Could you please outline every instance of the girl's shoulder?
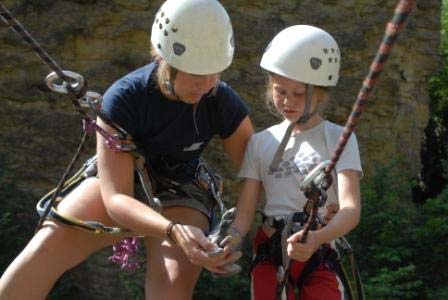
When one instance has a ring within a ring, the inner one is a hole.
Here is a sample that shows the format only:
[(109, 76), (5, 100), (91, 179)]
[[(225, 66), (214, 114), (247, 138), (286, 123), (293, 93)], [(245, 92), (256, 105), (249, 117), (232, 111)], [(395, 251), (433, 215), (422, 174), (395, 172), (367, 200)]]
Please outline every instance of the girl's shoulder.
[(281, 123), (277, 124), (274, 125), (257, 132), (253, 134), (251, 139), (255, 141), (266, 141), (273, 140), (273, 139), (278, 141), (282, 139), (284, 133), (288, 125), (283, 122)]
[(324, 120), (324, 127), (325, 131), (326, 131), (331, 134), (339, 134), (343, 132), (344, 128), (344, 127), (340, 125), (327, 120)]

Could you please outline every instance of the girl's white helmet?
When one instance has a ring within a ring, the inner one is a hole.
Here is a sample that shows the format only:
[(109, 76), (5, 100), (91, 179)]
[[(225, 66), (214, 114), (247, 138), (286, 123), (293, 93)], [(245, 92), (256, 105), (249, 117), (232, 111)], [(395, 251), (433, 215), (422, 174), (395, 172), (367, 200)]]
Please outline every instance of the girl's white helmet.
[(319, 28), (307, 25), (296, 25), (287, 28), (278, 33), (267, 47), (261, 61), (260, 66), (269, 71), (303, 83), (320, 86), (336, 86), (339, 77), (340, 63), (340, 53), (338, 45), (331, 35)]
[(206, 75), (218, 73), (226, 69), (232, 62), (234, 50), (234, 39), (231, 21), (224, 7), (217, 0), (167, 0), (160, 8), (156, 15), (152, 28), (151, 41), (158, 54), (170, 65), (179, 70), (188, 73), (199, 75)]

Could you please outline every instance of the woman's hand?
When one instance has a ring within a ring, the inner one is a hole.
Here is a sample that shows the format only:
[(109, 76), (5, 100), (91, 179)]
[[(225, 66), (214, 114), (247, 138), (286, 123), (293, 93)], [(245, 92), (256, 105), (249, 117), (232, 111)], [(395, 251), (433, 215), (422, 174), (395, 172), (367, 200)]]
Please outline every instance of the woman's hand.
[(222, 267), (225, 265), (237, 261), (242, 255), (240, 251), (238, 251), (231, 253), (231, 247), (225, 247), (223, 252), (211, 257), (206, 254), (207, 251), (216, 251), (219, 247), (208, 240), (202, 231), (202, 230), (194, 226), (177, 224), (173, 226), (173, 227), (171, 236), (175, 242), (184, 252), (190, 261), (194, 264), (199, 265), (214, 273), (225, 275), (228, 272)]
[(304, 262), (310, 259), (313, 254), (317, 251), (321, 244), (317, 239), (316, 231), (308, 231), (307, 241), (304, 243), (299, 242), (301, 241), (303, 234), (303, 230), (300, 231), (290, 236), (287, 240), (288, 243), (287, 248), (287, 252), (288, 256), (295, 260), (299, 261)]

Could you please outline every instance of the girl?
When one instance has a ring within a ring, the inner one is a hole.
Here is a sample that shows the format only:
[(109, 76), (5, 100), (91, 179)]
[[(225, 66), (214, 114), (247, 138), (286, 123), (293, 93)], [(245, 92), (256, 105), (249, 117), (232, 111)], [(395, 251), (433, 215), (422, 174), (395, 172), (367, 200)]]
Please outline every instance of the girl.
[[(336, 85), (339, 76), (340, 58), (338, 45), (328, 33), (316, 27), (301, 25), (285, 28), (274, 38), (265, 51), (260, 66), (268, 72), (267, 100), (284, 119), (280, 124), (275, 125), (252, 136), (248, 145), (239, 175), (245, 179), (237, 207), (237, 216), (233, 226), (244, 235), (249, 231), (262, 190), (264, 190), (266, 201), (262, 212), (263, 220), (253, 242), (255, 259), (251, 273), (252, 297), (258, 300), (262, 299), (271, 300), (276, 297), (276, 289), (282, 274), (277, 279), (277, 273), (287, 254), (293, 261), (290, 274), (292, 279), (288, 282), (287, 299), (294, 299), (295, 287), (299, 288), (300, 299), (305, 300), (314, 299), (331, 300), (342, 299), (343, 296), (339, 279), (325, 260), (319, 260), (319, 254), (323, 252), (333, 240), (347, 233), (357, 225), (360, 217), (360, 203), (359, 180), (362, 172), (356, 138), (352, 135), (333, 175), (333, 183), (328, 191), (327, 208), (323, 207), (318, 212), (322, 217), (327, 209), (326, 219), (330, 220), (327, 225), (309, 233), (305, 243), (299, 243), (304, 231), (299, 230), (288, 238), (285, 246), (281, 249), (281, 232), (285, 226), (288, 216), (293, 216), (294, 221), (303, 225), (303, 208), (307, 200), (299, 187), (305, 177), (318, 164), (330, 158), (343, 128), (323, 119), (318, 112), (318, 108), (327, 97), (327, 87)], [(280, 144), (285, 145), (283, 149), (276, 155)]]
[[(146, 299), (190, 299), (202, 266), (217, 274), (226, 274), (223, 266), (236, 260), (240, 254), (232, 253), (227, 246), (223, 254), (208, 258), (205, 251), (215, 249), (215, 245), (206, 238), (203, 231), (208, 229), (210, 218), (209, 214), (215, 204), (207, 192), (194, 183), (201, 153), (213, 136), (217, 134), (222, 138), (225, 151), (235, 167), (240, 167), (247, 141), (252, 133), (252, 126), (248, 114), (248, 108), (231, 87), (219, 80), (220, 73), (230, 65), (234, 50), (232, 25), (226, 11), (217, 0), (168, 0), (160, 7), (153, 24), (151, 38), (153, 49), (153, 62), (125, 76), (113, 84), (104, 95), (102, 109), (105, 116), (128, 133), (145, 157), (149, 175), (176, 186), (164, 186), (158, 181), (157, 195), (164, 207), (161, 214), (136, 199), (134, 195), (134, 157), (127, 152), (117, 152), (107, 147), (103, 135), (97, 135), (98, 178), (93, 177), (85, 181), (65, 198), (57, 208), (61, 213), (80, 219), (94, 220), (109, 226), (118, 226), (144, 235), (147, 254)], [(96, 235), (53, 221), (47, 221), (22, 252), (7, 269), (0, 280), (0, 299), (44, 299), (57, 279), (66, 271), (74, 267), (96, 251), (119, 241), (117, 237), (106, 235)], [(117, 134), (117, 130), (99, 119), (97, 123), (111, 135)], [(182, 187), (189, 185), (189, 192), (183, 192)]]

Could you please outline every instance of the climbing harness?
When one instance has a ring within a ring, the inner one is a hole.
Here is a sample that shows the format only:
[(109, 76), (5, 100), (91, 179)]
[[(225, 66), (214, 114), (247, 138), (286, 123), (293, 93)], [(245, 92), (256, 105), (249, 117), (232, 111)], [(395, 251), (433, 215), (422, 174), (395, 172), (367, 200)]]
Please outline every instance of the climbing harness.
[[(308, 216), (308, 220), (304, 228), (301, 243), (305, 243), (309, 230), (314, 230), (317, 224), (317, 211), (319, 206), (324, 204), (326, 196), (326, 191), (329, 187), (331, 183), (330, 176), (359, 120), (366, 104), (375, 84), (394, 45), (400, 32), (404, 30), (408, 18), (415, 6), (416, 0), (400, 0), (396, 7), (394, 15), (391, 21), (387, 24), (384, 36), (366, 77), (359, 92), (351, 113), (346, 123), (338, 144), (330, 161), (325, 163), (325, 168), (322, 164), (316, 167), (315, 172), (306, 177), (300, 188), (304, 193), (307, 199), (307, 203), (305, 204), (304, 211)], [(279, 277), (276, 293), (276, 299), (278, 300), (286, 298), (285, 286), (289, 276), (291, 265), (290, 260)], [(286, 131), (284, 139), (280, 144), (271, 166), (272, 170), (278, 167), (279, 158), (284, 151), (286, 144), (294, 126), (293, 122)], [(357, 289), (358, 299), (364, 299), (362, 288), (360, 281), (357, 284)], [(341, 244), (349, 251), (353, 252), (344, 238)], [(359, 280), (359, 271), (355, 277)]]

